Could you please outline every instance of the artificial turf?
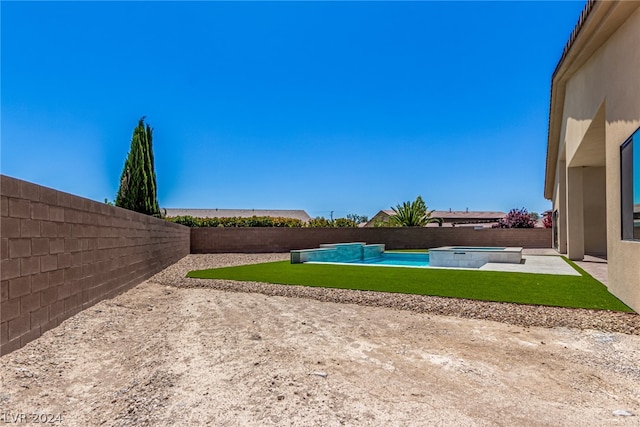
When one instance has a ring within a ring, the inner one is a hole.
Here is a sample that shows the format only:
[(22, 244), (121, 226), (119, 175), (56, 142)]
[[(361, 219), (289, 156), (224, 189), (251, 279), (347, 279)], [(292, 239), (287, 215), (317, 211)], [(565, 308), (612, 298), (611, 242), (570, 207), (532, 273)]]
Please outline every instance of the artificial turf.
[(292, 264), (288, 261), (275, 262), (193, 271), (186, 276), (193, 278), (238, 280), (293, 285), (415, 294), (513, 303), (633, 312), (630, 308), (608, 292), (605, 286), (573, 263), (566, 259), (582, 276), (574, 276), (446, 269), (425, 269), (394, 267), (360, 266), (323, 264)]

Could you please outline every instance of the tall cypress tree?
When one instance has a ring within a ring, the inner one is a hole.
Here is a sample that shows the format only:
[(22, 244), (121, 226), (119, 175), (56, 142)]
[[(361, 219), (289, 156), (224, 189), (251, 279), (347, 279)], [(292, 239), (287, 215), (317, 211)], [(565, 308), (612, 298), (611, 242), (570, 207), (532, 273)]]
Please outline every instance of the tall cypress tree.
[(156, 180), (154, 168), (154, 159), (152, 145), (152, 130), (149, 125), (144, 123), (145, 117), (142, 117), (133, 132), (130, 151), (125, 162), (120, 181), (120, 186), (116, 199), (116, 206), (121, 207), (150, 215), (159, 216), (160, 212), (157, 200)]

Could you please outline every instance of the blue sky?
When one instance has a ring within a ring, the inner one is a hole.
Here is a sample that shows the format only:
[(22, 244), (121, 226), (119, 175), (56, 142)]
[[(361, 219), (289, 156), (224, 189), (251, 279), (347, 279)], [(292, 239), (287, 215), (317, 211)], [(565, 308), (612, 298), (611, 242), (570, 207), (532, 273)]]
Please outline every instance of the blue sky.
[(503, 210), (520, 207), (539, 212), (551, 207), (543, 193), (550, 85), (551, 75), (585, 2), (189, 2), (1, 2), (1, 173), (100, 201), (114, 200), (133, 129), (142, 115), (153, 128), (159, 203), (162, 207), (213, 208), (304, 209), (313, 216), (338, 217), (353, 213), (369, 216), (420, 194), (431, 209)]

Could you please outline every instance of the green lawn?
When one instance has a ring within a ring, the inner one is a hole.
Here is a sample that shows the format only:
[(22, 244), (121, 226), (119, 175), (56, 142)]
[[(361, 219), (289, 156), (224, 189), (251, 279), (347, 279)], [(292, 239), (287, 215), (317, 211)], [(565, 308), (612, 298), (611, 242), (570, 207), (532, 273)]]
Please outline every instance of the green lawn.
[(606, 287), (574, 264), (567, 260), (582, 276), (570, 276), (482, 271), (402, 268), (321, 264), (292, 264), (288, 261), (276, 262), (194, 271), (188, 273), (188, 277), (197, 278), (263, 282), (280, 284), (376, 291), (426, 295), (527, 304), (634, 312), (614, 296), (607, 291)]

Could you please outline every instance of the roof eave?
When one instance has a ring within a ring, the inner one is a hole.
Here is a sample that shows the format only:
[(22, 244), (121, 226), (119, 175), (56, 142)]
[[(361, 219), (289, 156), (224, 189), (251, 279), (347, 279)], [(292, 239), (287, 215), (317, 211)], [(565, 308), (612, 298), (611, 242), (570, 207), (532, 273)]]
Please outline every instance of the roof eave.
[(578, 22), (575, 27), (552, 76), (547, 147), (544, 193), (545, 198), (549, 199), (553, 198), (560, 144), (566, 84), (575, 73), (608, 39), (640, 6), (640, 1), (615, 1), (589, 0), (585, 6)]
[(554, 120), (555, 117), (562, 113), (561, 108), (564, 103), (566, 82), (559, 84), (552, 78), (548, 133), (546, 160), (546, 166), (544, 190), (544, 197), (550, 201), (553, 197), (558, 158), (559, 142), (562, 118)]
[(560, 59), (552, 75), (548, 127), (548, 133), (546, 163), (545, 181), (544, 190), (544, 197), (550, 201), (553, 197), (553, 191), (557, 166), (560, 132), (562, 117), (560, 116), (559, 120), (554, 120), (554, 117), (558, 117), (558, 110), (562, 111), (560, 106), (564, 106), (566, 80), (561, 77), (565, 76), (568, 65), (571, 61), (566, 59), (573, 53), (572, 49), (593, 11), (601, 1), (594, 0), (588, 0), (564, 48)]

